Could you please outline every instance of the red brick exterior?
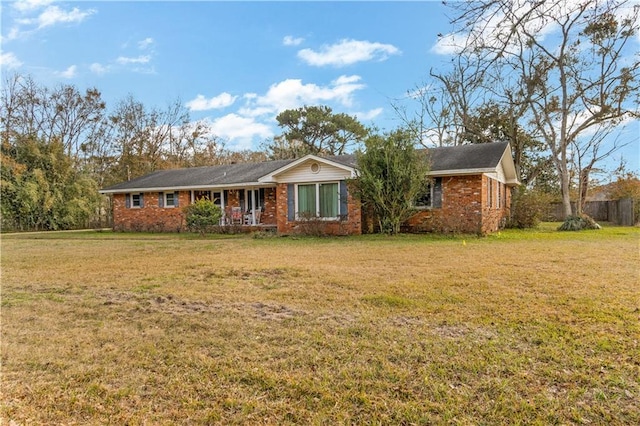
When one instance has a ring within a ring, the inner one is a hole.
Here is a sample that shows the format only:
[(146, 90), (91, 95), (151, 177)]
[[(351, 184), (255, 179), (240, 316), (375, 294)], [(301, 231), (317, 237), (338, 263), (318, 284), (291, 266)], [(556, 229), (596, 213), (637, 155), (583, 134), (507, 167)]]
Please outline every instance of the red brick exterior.
[(264, 210), (261, 215), (261, 224), (266, 225), (277, 225), (277, 217), (276, 212), (277, 208), (276, 201), (276, 188), (266, 188), (264, 196)]
[[(405, 223), (404, 230), (410, 232), (455, 232), (484, 234), (497, 231), (503, 227), (504, 221), (509, 214), (510, 198), (510, 189), (503, 184), (484, 175), (470, 175), (466, 176), (442, 177), (442, 207), (427, 209), (418, 212)], [(493, 198), (490, 206), (488, 202), (488, 185), (493, 185)], [(502, 191), (499, 200), (501, 205), (498, 205), (497, 190)]]
[[(511, 201), (511, 191), (507, 186), (485, 175), (442, 177), (442, 207), (421, 210), (404, 224), (403, 230), (409, 232), (455, 232), (484, 234), (497, 231), (502, 228), (508, 215)], [(333, 221), (288, 221), (287, 184), (282, 183), (273, 188), (265, 188), (264, 210), (261, 216), (260, 225), (276, 226), (278, 232), (284, 234), (301, 233), (308, 232), (311, 226), (319, 233), (334, 235), (352, 235), (360, 233), (372, 231), (374, 221), (364, 215), (359, 201), (348, 195), (348, 213), (346, 219)], [(159, 199), (161, 192), (146, 192), (143, 196), (143, 208), (127, 208), (125, 194), (113, 194), (113, 204), (114, 230), (123, 230), (167, 232), (179, 232), (185, 230), (185, 220), (183, 208), (191, 203), (191, 191), (180, 191), (178, 197), (178, 207), (160, 207)], [(229, 209), (233, 206), (239, 206), (239, 190), (228, 190), (225, 197), (225, 208)]]
[(277, 229), (278, 233), (287, 234), (304, 233), (314, 228), (312, 231), (329, 235), (358, 235), (362, 233), (362, 229), (361, 225), (362, 215), (360, 202), (348, 194), (347, 205), (348, 212), (345, 220), (327, 221), (323, 220), (303, 221), (296, 220), (288, 221), (288, 186), (285, 182), (277, 185), (276, 193), (277, 207)]
[(180, 191), (178, 197), (178, 207), (159, 207), (159, 197), (162, 193), (154, 192), (149, 192), (143, 193), (143, 207), (137, 208), (126, 207), (126, 198), (125, 194), (114, 194), (113, 199), (113, 214), (114, 222), (113, 229), (118, 230), (149, 231), (162, 232), (179, 232), (185, 229), (185, 220), (182, 207), (190, 204), (190, 191)]

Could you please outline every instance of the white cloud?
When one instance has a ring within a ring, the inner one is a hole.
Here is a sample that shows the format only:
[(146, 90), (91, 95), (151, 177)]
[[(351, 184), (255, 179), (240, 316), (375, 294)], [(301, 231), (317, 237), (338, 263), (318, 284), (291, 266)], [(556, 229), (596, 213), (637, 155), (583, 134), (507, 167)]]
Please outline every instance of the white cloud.
[(233, 96), (228, 93), (224, 92), (219, 95), (209, 99), (206, 99), (203, 95), (199, 94), (196, 97), (196, 98), (186, 103), (186, 106), (192, 111), (202, 111), (214, 109), (224, 108), (229, 106), (233, 104), (238, 96)]
[(2, 52), (0, 55), (0, 66), (7, 69), (14, 69), (20, 67), (23, 63), (16, 57), (14, 53), (10, 52)]
[(54, 1), (52, 0), (20, 0), (13, 3), (13, 7), (17, 10), (21, 12), (27, 12), (42, 8), (48, 5)]
[(363, 121), (364, 120), (372, 120), (377, 117), (383, 112), (383, 108), (376, 108), (369, 111), (361, 112), (357, 112), (354, 114), (358, 119), (359, 120)]
[(138, 42), (138, 47), (140, 50), (144, 50), (154, 44), (154, 39), (150, 37), (145, 38), (145, 39)]
[(57, 72), (56, 74), (61, 77), (63, 78), (70, 79), (76, 76), (77, 67), (76, 65), (72, 65), (65, 70), (66, 71)]
[(330, 45), (324, 45), (318, 52), (311, 49), (303, 49), (298, 52), (298, 56), (308, 64), (315, 66), (325, 66), (329, 65), (339, 67), (353, 64), (359, 62), (375, 60), (381, 61), (386, 59), (391, 55), (400, 54), (401, 50), (390, 44), (374, 43), (367, 41), (363, 41), (344, 39), (336, 44)]
[(305, 84), (299, 79), (288, 79), (272, 85), (264, 96), (260, 96), (255, 99), (256, 106), (264, 111), (269, 111), (275, 113), (288, 109), (297, 108), (306, 105), (311, 105), (321, 103), (325, 104), (334, 101), (338, 102), (345, 106), (351, 106), (353, 102), (353, 93), (362, 89), (366, 86), (360, 82), (361, 77), (356, 75), (350, 76), (341, 76), (326, 86), (321, 86), (311, 83)]
[(252, 118), (243, 117), (234, 113), (215, 119), (211, 124), (211, 128), (214, 134), (230, 140), (230, 149), (250, 149), (254, 138), (266, 139), (273, 136), (273, 133), (268, 125), (257, 122)]
[(2, 37), (2, 41), (4, 42), (14, 40), (20, 37), (20, 28), (16, 27), (12, 27), (7, 35)]
[(454, 55), (458, 53), (463, 49), (464, 45), (463, 40), (460, 40), (460, 37), (453, 33), (439, 36), (438, 40), (430, 50), (432, 52), (436, 54), (445, 55)]
[(65, 10), (56, 5), (49, 5), (53, 2), (49, 0), (27, 0), (15, 2), (13, 7), (20, 16), (14, 19), (12, 27), (7, 36), (3, 37), (3, 41), (8, 41), (32, 34), (38, 30), (58, 24), (71, 23), (79, 23), (83, 21), (88, 17), (97, 12), (93, 9), (82, 10), (76, 7), (70, 10)]
[(109, 72), (110, 68), (109, 66), (105, 66), (99, 63), (92, 63), (89, 67), (90, 71), (98, 75), (103, 75)]
[(83, 11), (77, 8), (74, 8), (70, 11), (65, 11), (56, 6), (48, 6), (37, 18), (38, 28), (42, 28), (61, 23), (77, 23), (82, 21), (89, 16), (95, 13), (95, 10), (91, 9)]
[(288, 46), (297, 46), (304, 42), (304, 38), (296, 38), (290, 35), (288, 35), (283, 38), (283, 45)]
[(140, 55), (142, 56), (134, 57), (127, 57), (121, 56), (116, 59), (116, 62), (123, 65), (134, 64), (145, 64), (149, 62), (152, 56), (148, 55)]

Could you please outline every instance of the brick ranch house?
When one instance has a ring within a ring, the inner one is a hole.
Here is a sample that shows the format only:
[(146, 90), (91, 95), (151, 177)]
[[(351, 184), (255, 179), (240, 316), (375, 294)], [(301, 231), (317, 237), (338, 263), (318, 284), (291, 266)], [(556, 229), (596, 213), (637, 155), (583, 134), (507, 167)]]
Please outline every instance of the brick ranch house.
[[(346, 180), (357, 177), (356, 157), (352, 155), (325, 157), (308, 155), (298, 159), (156, 171), (150, 174), (103, 189), (99, 192), (112, 196), (114, 230), (180, 231), (185, 229), (185, 220), (182, 207), (202, 198), (212, 199), (224, 211), (221, 225), (274, 228), (281, 234), (291, 234), (309, 223), (310, 216), (329, 234), (359, 234), (372, 231), (373, 221), (361, 210), (360, 202), (350, 195)], [(406, 232), (451, 232), (491, 233), (501, 228), (509, 213), (511, 198), (510, 188), (518, 184), (509, 143), (491, 143), (428, 149), (431, 159), (428, 190), (416, 201), (417, 213), (403, 225)]]

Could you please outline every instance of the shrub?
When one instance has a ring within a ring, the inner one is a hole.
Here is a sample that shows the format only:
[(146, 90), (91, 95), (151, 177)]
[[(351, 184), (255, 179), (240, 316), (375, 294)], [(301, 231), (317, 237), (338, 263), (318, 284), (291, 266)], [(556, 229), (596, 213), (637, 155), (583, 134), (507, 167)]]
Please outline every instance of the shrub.
[(571, 216), (567, 217), (563, 223), (558, 229), (560, 231), (576, 231), (588, 229), (601, 229), (600, 225), (595, 222), (595, 220), (588, 216), (584, 214), (580, 216)]
[(186, 219), (187, 228), (191, 231), (200, 233), (202, 235), (207, 232), (210, 232), (217, 227), (222, 216), (222, 210), (210, 200), (204, 199), (200, 199), (189, 205), (184, 208)]
[(295, 233), (299, 235), (317, 237), (323, 237), (328, 235), (328, 231), (327, 228), (328, 226), (326, 221), (312, 214), (306, 213), (300, 213), (295, 229)]
[(539, 191), (531, 190), (522, 187), (515, 190), (512, 198), (511, 213), (506, 225), (509, 228), (517, 228), (521, 229), (537, 227), (545, 215), (548, 209), (550, 201), (550, 195), (543, 193)]

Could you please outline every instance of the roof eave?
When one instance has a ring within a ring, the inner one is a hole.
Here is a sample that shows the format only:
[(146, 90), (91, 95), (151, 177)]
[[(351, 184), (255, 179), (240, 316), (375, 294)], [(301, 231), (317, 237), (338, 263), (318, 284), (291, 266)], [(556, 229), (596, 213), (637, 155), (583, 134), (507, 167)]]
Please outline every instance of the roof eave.
[(475, 169), (455, 169), (445, 170), (431, 171), (426, 175), (437, 177), (459, 175), (476, 175), (486, 173), (493, 173), (497, 172), (497, 168), (479, 168)]
[(99, 190), (98, 192), (102, 194), (115, 194), (120, 193), (143, 192), (157, 192), (172, 191), (195, 190), (231, 189), (253, 187), (265, 187), (269, 186), (262, 182), (242, 182), (244, 183), (225, 184), (203, 185), (174, 186), (168, 187), (150, 187), (138, 188), (112, 189)]

